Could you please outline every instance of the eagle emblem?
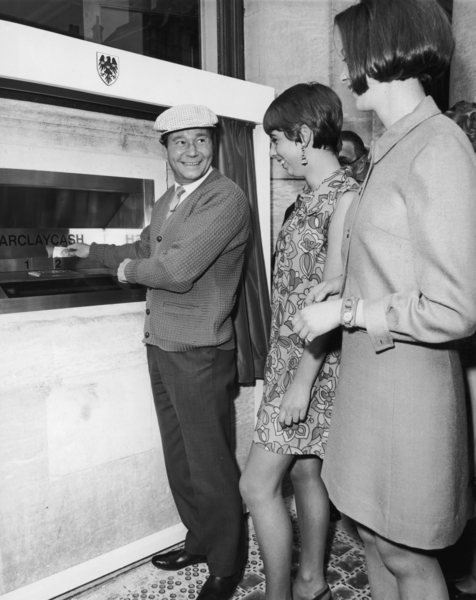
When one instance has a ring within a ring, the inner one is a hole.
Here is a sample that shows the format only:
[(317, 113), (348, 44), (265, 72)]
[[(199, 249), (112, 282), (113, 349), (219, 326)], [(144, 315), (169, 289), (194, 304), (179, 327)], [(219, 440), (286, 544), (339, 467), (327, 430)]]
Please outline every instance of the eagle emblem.
[(102, 54), (104, 53), (97, 52), (97, 69), (100, 77), (105, 84), (109, 86), (113, 84), (118, 79), (119, 73), (119, 58), (116, 56)]

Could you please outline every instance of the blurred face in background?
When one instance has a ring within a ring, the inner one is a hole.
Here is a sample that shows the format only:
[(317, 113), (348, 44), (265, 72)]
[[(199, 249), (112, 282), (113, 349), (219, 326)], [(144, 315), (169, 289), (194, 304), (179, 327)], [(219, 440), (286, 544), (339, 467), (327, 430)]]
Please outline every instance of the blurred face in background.
[(361, 182), (365, 177), (367, 162), (367, 154), (357, 158), (354, 146), (350, 141), (344, 140), (342, 143), (342, 148), (339, 154), (339, 162), (341, 166), (346, 166), (351, 169), (353, 178)]

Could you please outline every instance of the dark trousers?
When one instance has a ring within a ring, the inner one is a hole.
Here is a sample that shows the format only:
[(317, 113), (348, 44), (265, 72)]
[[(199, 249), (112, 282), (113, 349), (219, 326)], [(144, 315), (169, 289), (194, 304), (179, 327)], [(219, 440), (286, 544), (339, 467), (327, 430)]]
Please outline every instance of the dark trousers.
[(181, 519), (188, 531), (185, 543), (186, 550), (193, 554), (206, 555), (210, 573), (215, 576), (229, 576), (240, 570), (246, 559), (243, 510), (238, 486), (239, 472), (230, 446), (231, 442), (232, 393), (235, 379), (235, 350), (219, 350), (214, 347), (199, 348), (183, 352), (166, 352), (155, 346), (147, 345), (147, 352), (152, 389), (162, 440), (166, 468), (170, 486)]

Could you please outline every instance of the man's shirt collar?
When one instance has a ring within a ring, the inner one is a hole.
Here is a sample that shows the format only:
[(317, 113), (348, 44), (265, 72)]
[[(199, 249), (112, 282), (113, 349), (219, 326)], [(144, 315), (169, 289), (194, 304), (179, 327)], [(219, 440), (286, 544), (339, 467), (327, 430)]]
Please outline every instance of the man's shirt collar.
[(199, 179), (189, 184), (181, 184), (175, 183), (175, 190), (180, 186), (184, 188), (185, 192), (182, 195), (180, 199), (180, 204), (196, 189), (197, 189), (213, 170), (213, 166), (210, 166), (206, 173)]

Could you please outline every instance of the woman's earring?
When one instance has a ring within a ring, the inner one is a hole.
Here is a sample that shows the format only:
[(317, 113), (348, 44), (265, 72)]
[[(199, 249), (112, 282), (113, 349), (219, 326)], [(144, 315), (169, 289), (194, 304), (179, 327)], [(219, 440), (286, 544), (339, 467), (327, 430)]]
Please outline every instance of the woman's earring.
[(304, 167), (305, 166), (309, 163), (308, 162), (305, 152), (305, 146), (303, 145), (301, 145), (302, 152), (301, 159), (301, 163)]

